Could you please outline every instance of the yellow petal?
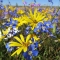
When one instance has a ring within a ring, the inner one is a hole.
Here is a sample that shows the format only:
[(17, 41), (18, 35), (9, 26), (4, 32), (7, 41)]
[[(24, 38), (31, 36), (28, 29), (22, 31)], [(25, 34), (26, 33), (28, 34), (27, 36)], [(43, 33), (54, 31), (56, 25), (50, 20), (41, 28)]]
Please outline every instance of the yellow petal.
[(26, 43), (28, 43), (28, 42), (31, 37), (30, 33), (26, 38)]
[(10, 45), (8, 46), (20, 46), (22, 45), (16, 42), (10, 42)]
[(27, 51), (27, 47), (23, 47), (23, 51), (26, 52)]
[(9, 30), (7, 28), (6, 30), (2, 30), (3, 34), (6, 35), (8, 34)]
[(38, 40), (41, 39), (36, 36), (33, 37), (36, 42)]
[(14, 38), (20, 43), (22, 44), (22, 42), (19, 38), (15, 36)]
[(17, 51), (17, 55), (18, 55), (22, 52), (22, 48), (19, 48)]
[(36, 18), (38, 11), (37, 13), (37, 9), (35, 9), (34, 14), (34, 18)]
[(29, 23), (26, 21), (22, 21), (18, 23), (18, 26), (20, 26), (24, 24), (25, 24)]
[(22, 48), (20, 48), (14, 52), (11, 56), (13, 56), (17, 53), (18, 56), (21, 52), (22, 50)]
[(25, 43), (23, 35), (21, 33), (20, 37), (23, 43), (24, 41)]
[(14, 56), (17, 52), (16, 50), (14, 53), (13, 52), (11, 56)]
[(33, 18), (34, 17), (32, 12), (33, 11), (29, 10), (30, 14), (29, 12), (29, 16)]

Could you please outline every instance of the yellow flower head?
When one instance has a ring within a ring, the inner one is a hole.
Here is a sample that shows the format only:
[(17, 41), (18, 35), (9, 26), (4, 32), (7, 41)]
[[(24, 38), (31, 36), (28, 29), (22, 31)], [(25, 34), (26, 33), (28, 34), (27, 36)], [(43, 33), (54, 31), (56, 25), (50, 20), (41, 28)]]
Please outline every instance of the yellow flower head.
[(27, 20), (30, 24), (30, 26), (32, 27), (32, 31), (34, 29), (38, 22), (42, 22), (43, 24), (44, 19), (46, 16), (47, 15), (41, 12), (37, 12), (39, 11), (36, 9), (35, 9), (33, 14), (32, 10), (29, 10), (28, 17), (29, 15), (29, 19)]
[[(0, 30), (0, 41), (5, 38), (5, 37), (8, 33), (10, 30), (10, 26), (8, 29), (4, 30), (2, 30), (2, 33)], [(3, 35), (2, 36), (2, 34), (3, 34)]]
[(16, 8), (12, 6), (9, 6), (8, 10), (9, 9), (12, 11), (14, 11)]
[(10, 56), (12, 56), (17, 53), (18, 56), (22, 51), (22, 49), (25, 53), (27, 51), (28, 47), (30, 44), (29, 40), (30, 42), (30, 36), (32, 35), (28, 35), (26, 39), (26, 41), (24, 38), (22, 34), (20, 34), (20, 38), (19, 39), (16, 35), (14, 38), (18, 41), (16, 42), (12, 41), (11, 43), (10, 41), (10, 45), (11, 47), (15, 47), (15, 46), (19, 48)]
[(52, 19), (52, 15), (48, 13), (47, 14), (48, 20), (51, 20)]
[(28, 24), (28, 21), (26, 21), (28, 17), (24, 15), (18, 18), (13, 18), (13, 20), (17, 20), (18, 22), (17, 27), (22, 26), (24, 24)]
[(19, 10), (18, 9), (17, 14), (23, 14), (25, 12), (23, 10)]
[(2, 30), (3, 35), (7, 35), (9, 33), (10, 29), (10, 26), (8, 29), (4, 30)]

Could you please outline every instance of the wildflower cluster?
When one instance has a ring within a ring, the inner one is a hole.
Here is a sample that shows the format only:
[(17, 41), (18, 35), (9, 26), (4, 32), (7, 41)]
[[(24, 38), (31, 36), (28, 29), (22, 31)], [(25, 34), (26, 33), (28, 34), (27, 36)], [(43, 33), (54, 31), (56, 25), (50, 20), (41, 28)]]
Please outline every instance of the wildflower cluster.
[[(10, 56), (18, 55), (22, 54), (26, 60), (32, 60), (33, 57), (38, 55), (40, 50), (39, 50), (44, 42), (45, 41), (43, 40), (48, 37), (49, 38), (51, 37), (56, 38), (56, 35), (54, 34), (60, 34), (60, 26), (58, 25), (60, 21), (59, 22), (60, 11), (59, 9), (55, 10), (57, 9), (53, 8), (52, 9), (48, 7), (49, 8), (40, 8), (36, 9), (38, 8), (28, 9), (26, 7), (26, 11), (25, 9), (21, 9), (20, 11), (19, 7), (15, 7), (8, 5), (10, 6), (3, 6), (1, 3), (0, 6), (0, 42), (5, 41), (5, 46), (8, 52), (12, 53), (12, 55)], [(43, 37), (46, 35), (46, 37), (44, 38)], [(40, 6), (39, 4), (38, 6)], [(33, 7), (35, 7), (34, 5)]]

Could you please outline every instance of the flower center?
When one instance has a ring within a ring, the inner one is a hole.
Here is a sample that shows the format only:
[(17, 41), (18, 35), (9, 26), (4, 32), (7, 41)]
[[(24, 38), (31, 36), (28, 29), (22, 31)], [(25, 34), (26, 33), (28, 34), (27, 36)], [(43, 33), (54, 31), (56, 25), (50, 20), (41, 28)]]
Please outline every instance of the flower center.
[(23, 46), (28, 47), (29, 45), (29, 43), (23, 42)]
[(32, 22), (37, 23), (37, 21), (35, 20)]
[(28, 54), (31, 55), (32, 55), (32, 51), (29, 51)]

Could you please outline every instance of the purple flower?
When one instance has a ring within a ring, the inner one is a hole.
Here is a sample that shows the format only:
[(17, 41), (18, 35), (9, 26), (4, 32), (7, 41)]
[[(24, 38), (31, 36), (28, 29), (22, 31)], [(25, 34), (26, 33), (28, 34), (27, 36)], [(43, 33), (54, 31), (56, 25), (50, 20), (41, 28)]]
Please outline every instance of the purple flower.
[(58, 10), (57, 14), (60, 15), (60, 8), (59, 11)]
[(37, 4), (38, 8), (40, 5), (41, 4)]
[(23, 4), (26, 5), (27, 3), (28, 2), (24, 1)]
[(44, 9), (41, 8), (39, 8), (38, 11), (40, 12)]

